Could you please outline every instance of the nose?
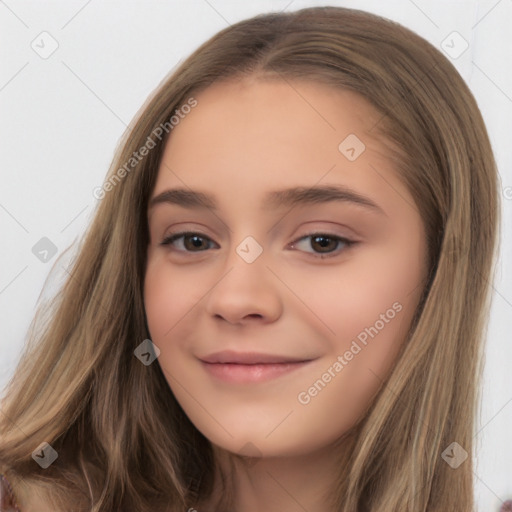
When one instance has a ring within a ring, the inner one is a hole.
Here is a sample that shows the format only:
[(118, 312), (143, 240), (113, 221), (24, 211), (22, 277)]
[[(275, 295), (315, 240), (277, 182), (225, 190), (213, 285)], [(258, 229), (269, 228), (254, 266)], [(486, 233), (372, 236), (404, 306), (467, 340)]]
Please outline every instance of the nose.
[(263, 252), (255, 261), (249, 262), (233, 249), (226, 261), (222, 273), (206, 298), (206, 310), (209, 315), (218, 320), (222, 319), (231, 324), (266, 323), (274, 322), (281, 316), (283, 307), (279, 281), (267, 266), (267, 262)]

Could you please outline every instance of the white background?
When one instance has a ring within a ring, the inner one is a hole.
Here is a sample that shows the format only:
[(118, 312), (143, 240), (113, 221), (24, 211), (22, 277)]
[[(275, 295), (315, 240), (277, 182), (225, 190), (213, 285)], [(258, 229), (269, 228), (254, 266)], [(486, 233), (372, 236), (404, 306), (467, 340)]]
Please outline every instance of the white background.
[[(43, 237), (49, 237), (60, 253), (81, 235), (97, 205), (91, 191), (102, 183), (121, 134), (143, 102), (173, 67), (210, 36), (236, 21), (267, 11), (293, 10), (326, 3), (317, 1), (263, 0), (244, 3), (233, 0), (149, 1), (0, 1), (0, 134), (1, 148), (0, 171), (0, 390), (13, 374), (39, 294), (56, 256), (44, 264), (32, 252), (32, 247)], [(487, 344), (482, 408), (479, 418), (475, 480), (478, 511), (497, 511), (503, 500), (512, 498), (512, 385), (508, 363), (512, 361), (511, 327), (512, 309), (512, 286), (511, 255), (512, 174), (511, 170), (512, 98), (512, 0), (466, 1), (458, 2), (405, 0), (397, 1), (331, 1), (330, 5), (348, 6), (377, 13), (409, 27), (438, 47), (455, 30), (470, 44), (468, 50), (452, 61), (470, 86), (484, 115), (498, 162), (502, 184), (503, 220), (500, 260), (493, 289), (493, 301)], [(59, 44), (57, 50), (44, 60), (30, 45), (51, 48), (51, 37)], [(463, 41), (454, 39), (455, 49)], [(39, 35), (46, 30), (52, 37)]]

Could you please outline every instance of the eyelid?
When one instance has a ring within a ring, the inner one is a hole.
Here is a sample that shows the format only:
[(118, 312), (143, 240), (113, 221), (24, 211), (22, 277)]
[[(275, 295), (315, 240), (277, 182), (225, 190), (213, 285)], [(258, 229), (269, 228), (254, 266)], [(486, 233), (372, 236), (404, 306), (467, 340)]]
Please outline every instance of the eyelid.
[[(187, 235), (197, 235), (210, 241), (216, 244), (213, 239), (204, 233), (198, 231), (186, 230), (184, 231), (179, 231), (171, 233), (165, 236), (159, 245), (170, 245), (171, 242), (180, 238)], [(189, 251), (178, 251), (181, 252), (191, 252)], [(197, 252), (202, 252), (201, 250)]]
[(305, 238), (315, 236), (325, 235), (326, 237), (338, 239), (347, 242), (355, 243), (356, 241), (348, 237), (336, 234), (327, 230), (314, 230), (302, 235), (294, 240), (292, 244)]

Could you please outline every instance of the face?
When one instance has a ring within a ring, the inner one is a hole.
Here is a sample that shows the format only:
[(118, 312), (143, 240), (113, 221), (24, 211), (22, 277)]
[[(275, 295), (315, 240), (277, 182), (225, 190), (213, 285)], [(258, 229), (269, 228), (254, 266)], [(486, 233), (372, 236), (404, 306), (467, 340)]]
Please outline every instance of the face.
[(245, 79), (239, 82), (217, 83), (195, 96), (198, 105), (174, 128), (165, 149), (148, 210), (150, 234), (144, 291), (146, 312), (151, 338), (160, 351), (159, 363), (175, 397), (194, 425), (215, 445), (230, 452), (268, 456), (304, 455), (325, 448), (355, 425), (386, 378), (405, 338), (422, 292), (426, 271), (426, 249), (423, 223), (411, 195), (399, 179), (386, 151), (386, 142), (369, 131), (381, 117), (360, 95), (311, 82), (285, 82)]

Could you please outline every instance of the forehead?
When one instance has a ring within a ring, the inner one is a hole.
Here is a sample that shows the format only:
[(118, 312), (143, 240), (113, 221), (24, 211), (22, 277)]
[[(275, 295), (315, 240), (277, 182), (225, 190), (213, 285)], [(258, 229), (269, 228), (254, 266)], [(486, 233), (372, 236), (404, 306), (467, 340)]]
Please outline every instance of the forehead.
[[(309, 80), (293, 80), (264, 79), (253, 77), (245, 77), (241, 79), (214, 83), (196, 95), (198, 106), (180, 124), (180, 133), (185, 127), (206, 132), (214, 126), (228, 132), (230, 127), (240, 138), (242, 134), (235, 131), (243, 124), (245, 135), (260, 135), (263, 128), (268, 138), (277, 137), (283, 141), (287, 135), (296, 138), (308, 132), (309, 137), (315, 136), (316, 142), (320, 139), (326, 139), (326, 144), (332, 142), (332, 136), (336, 139), (342, 135), (357, 132), (369, 139), (371, 128), (377, 123), (381, 116), (363, 96), (352, 91), (331, 86)], [(215, 136), (215, 132), (209, 131), (210, 136)], [(178, 137), (175, 129), (174, 138)]]
[[(153, 195), (157, 195), (169, 187), (190, 187), (196, 189), (208, 189), (238, 195), (241, 203), (263, 195), (264, 190), (285, 188), (292, 185), (311, 186), (325, 181), (367, 191), (371, 195), (384, 185), (383, 174), (389, 179), (398, 180), (387, 154), (387, 141), (372, 130), (382, 116), (362, 96), (354, 92), (310, 81), (257, 80), (253, 77), (240, 80), (215, 83), (194, 96), (198, 105), (174, 127), (166, 145)], [(349, 159), (342, 149), (355, 150), (357, 159)]]

